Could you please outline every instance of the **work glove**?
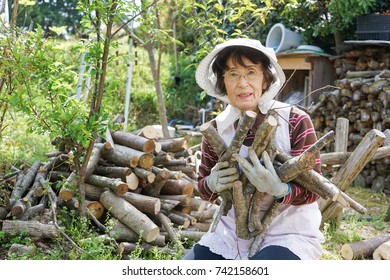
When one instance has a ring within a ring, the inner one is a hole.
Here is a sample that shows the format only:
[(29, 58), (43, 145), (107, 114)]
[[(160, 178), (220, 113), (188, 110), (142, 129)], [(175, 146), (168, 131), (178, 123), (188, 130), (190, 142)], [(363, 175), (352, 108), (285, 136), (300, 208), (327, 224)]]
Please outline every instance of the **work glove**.
[(239, 155), (234, 153), (233, 158), (241, 165), (243, 173), (247, 176), (247, 178), (253, 186), (255, 186), (258, 191), (267, 193), (273, 196), (278, 199), (283, 197), (290, 192), (290, 188), (289, 184), (282, 182), (276, 172), (269, 156), (265, 150), (262, 154), (262, 156), (264, 163), (264, 167), (258, 158), (253, 148), (249, 148), (248, 151), (250, 162)]
[(229, 167), (229, 163), (226, 161), (222, 161), (224, 162), (218, 162), (211, 170), (211, 174), (207, 177), (206, 181), (208, 186), (211, 191), (215, 193), (219, 193), (227, 189), (229, 189), (233, 187), (233, 182), (239, 179), (239, 176), (238, 171), (236, 167)]

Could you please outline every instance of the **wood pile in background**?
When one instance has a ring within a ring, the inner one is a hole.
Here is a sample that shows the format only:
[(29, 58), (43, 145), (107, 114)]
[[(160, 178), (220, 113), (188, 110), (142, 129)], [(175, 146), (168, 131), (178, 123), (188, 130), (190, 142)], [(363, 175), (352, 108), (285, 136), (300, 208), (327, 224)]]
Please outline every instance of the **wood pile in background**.
[[(335, 66), (337, 78), (334, 85), (339, 88), (332, 91), (324, 92), (320, 97), (320, 102), (309, 108), (316, 131), (322, 133), (337, 129), (337, 120), (344, 117), (348, 122), (347, 130), (348, 140), (346, 147), (348, 152), (353, 151), (371, 129), (376, 129), (388, 136), (384, 146), (390, 146), (390, 51), (390, 47), (371, 47), (357, 47), (338, 56), (332, 58)], [(371, 188), (376, 191), (383, 191), (390, 195), (390, 156), (385, 156), (380, 159), (375, 159), (368, 163), (353, 183), (361, 187)], [(338, 164), (324, 164), (324, 171), (332, 172), (338, 169)], [(334, 146), (326, 146), (324, 152), (338, 152)]]
[[(169, 242), (187, 239), (197, 241), (209, 229), (216, 205), (203, 200), (198, 196), (195, 152), (199, 150), (200, 146), (187, 147), (186, 139), (181, 137), (169, 138), (157, 138), (157, 131), (148, 126), (141, 130), (132, 132), (107, 131), (105, 139), (96, 143), (87, 168), (85, 184), (85, 194), (88, 217), (100, 228), (105, 229), (110, 228), (109, 232), (105, 232), (100, 238), (115, 241), (118, 245), (118, 250), (125, 255), (135, 248), (135, 244), (142, 238), (142, 246), (157, 246), (164, 249)], [(5, 206), (0, 206), (0, 220), (2, 220), (2, 230), (6, 235), (18, 233), (23, 229), (31, 236), (37, 239), (52, 238), (57, 237), (59, 228), (49, 222), (63, 206), (69, 211), (77, 210), (79, 206), (76, 197), (75, 173), (69, 159), (73, 156), (66, 151), (58, 151), (48, 154), (48, 162), (36, 162), (29, 168), (18, 170), (4, 178), (12, 190)]]

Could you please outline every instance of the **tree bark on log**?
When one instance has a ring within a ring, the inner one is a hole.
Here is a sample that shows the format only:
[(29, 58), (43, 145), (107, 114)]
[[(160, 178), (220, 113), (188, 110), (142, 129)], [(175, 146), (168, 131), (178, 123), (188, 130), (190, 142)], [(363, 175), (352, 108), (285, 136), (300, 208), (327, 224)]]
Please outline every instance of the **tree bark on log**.
[(8, 252), (9, 255), (15, 255), (20, 257), (24, 256), (24, 257), (28, 256), (30, 258), (34, 257), (36, 255), (37, 249), (35, 245), (28, 245), (16, 244), (12, 244), (9, 249)]
[(132, 169), (128, 167), (116, 166), (105, 166), (99, 165), (96, 167), (95, 174), (98, 175), (99, 175), (111, 178), (118, 178), (122, 180), (122, 181), (126, 181), (126, 176), (130, 175), (132, 173)]
[(144, 213), (150, 214), (154, 216), (161, 210), (161, 203), (159, 199), (157, 198), (144, 195), (130, 192), (127, 192), (121, 196), (130, 203), (140, 211)]
[(155, 197), (159, 195), (163, 186), (165, 185), (169, 178), (169, 173), (167, 172), (159, 172), (156, 176), (156, 177), (153, 183), (147, 184), (145, 186), (142, 191), (143, 194)]
[[(321, 154), (321, 163), (324, 165), (339, 165), (344, 164), (347, 160), (352, 154), (352, 152), (331, 152), (327, 153)], [(388, 157), (390, 157), (390, 146), (384, 146), (378, 148), (370, 160), (371, 161), (382, 159)]]
[(335, 152), (346, 152), (347, 150), (348, 145), (349, 125), (349, 120), (345, 118), (338, 118), (336, 124), (336, 129), (335, 148)]
[(193, 193), (194, 187), (192, 183), (186, 180), (182, 179), (177, 180), (169, 179), (168, 179), (162, 187), (160, 193), (160, 194), (171, 195), (192, 195)]
[(106, 148), (102, 149), (102, 157), (112, 163), (118, 166), (127, 167), (136, 167), (138, 164), (138, 158), (136, 155), (126, 154), (122, 152), (117, 150), (116, 147), (113, 147), (109, 149)]
[(186, 251), (185, 250), (181, 242), (178, 241), (180, 241), (177, 234), (176, 233), (172, 228), (170, 224), (171, 224), (171, 220), (164, 214), (161, 212), (157, 214), (157, 217), (160, 222), (165, 229), (171, 241), (177, 245), (182, 252)]
[(376, 260), (390, 260), (390, 241), (388, 241), (380, 245), (379, 246), (374, 252), (373, 255), (373, 259)]
[(2, 230), (6, 236), (15, 235), (20, 234), (20, 232), (25, 232), (28, 236), (42, 239), (46, 238), (53, 239), (58, 237), (59, 233), (57, 229), (54, 225), (44, 224), (37, 221), (31, 221), (9, 220), (3, 220)]
[(98, 175), (92, 175), (87, 178), (86, 178), (85, 182), (92, 185), (103, 188), (108, 188), (115, 192), (119, 197), (128, 191), (128, 187), (127, 183), (123, 182), (119, 179), (114, 178), (110, 178)]
[(341, 248), (341, 254), (344, 259), (349, 260), (355, 260), (367, 258), (371, 258), (372, 257), (374, 252), (378, 247), (380, 245), (390, 240), (390, 235), (386, 234), (377, 236), (374, 237), (369, 239), (351, 243), (347, 244), (344, 244)]
[(61, 188), (58, 195), (62, 200), (66, 201), (71, 200), (74, 196), (74, 191), (77, 187), (78, 181), (77, 177), (76, 172), (72, 172), (66, 179), (64, 184)]
[(185, 150), (187, 147), (187, 140), (183, 137), (176, 137), (178, 138), (162, 139), (158, 139), (158, 141), (157, 142), (161, 144), (161, 147), (162, 151), (166, 152), (171, 153), (179, 152)]
[(145, 168), (135, 167), (132, 169), (135, 174), (137, 177), (142, 179), (145, 180), (146, 183), (153, 183), (156, 177), (156, 176), (152, 171), (144, 169)]
[(116, 195), (111, 191), (105, 191), (101, 196), (101, 201), (106, 209), (111, 212), (113, 216), (119, 220), (128, 227), (135, 231), (138, 234), (147, 242), (153, 241), (159, 234), (159, 229), (153, 222), (153, 221), (124, 199)]
[(109, 222), (112, 226), (112, 227), (109, 232), (109, 236), (113, 238), (118, 242), (136, 242), (139, 240), (139, 236), (135, 231), (128, 227), (116, 218), (111, 218)]
[(125, 146), (117, 144), (115, 144), (115, 150), (118, 150), (119, 153), (121, 153), (126, 156), (129, 160), (132, 159), (136, 158), (137, 163), (136, 166), (129, 166), (131, 167), (135, 167), (137, 166), (145, 169), (149, 169), (153, 166), (154, 162), (154, 158), (152, 154), (141, 151)]
[(90, 159), (89, 159), (85, 173), (85, 178), (86, 178), (93, 174), (95, 170), (98, 165), (99, 161), (100, 160), (103, 147), (102, 145), (94, 145)]
[(100, 200), (100, 197), (103, 192), (109, 189), (110, 188), (101, 187), (86, 183), (84, 183), (85, 195), (86, 199), (91, 200)]
[(115, 144), (116, 143), (125, 146), (147, 153), (152, 153), (155, 149), (155, 144), (154, 140), (148, 139), (129, 132), (116, 131), (111, 133), (113, 139)]
[(316, 161), (315, 155), (314, 154), (309, 152), (305, 152), (298, 156), (293, 157), (284, 163), (277, 169), (277, 173), (282, 182), (289, 182), (296, 178), (298, 175), (305, 171), (307, 171), (311, 170), (315, 167)]
[(39, 169), (42, 165), (42, 163), (37, 161), (38, 162), (34, 162), (25, 175), (15, 184), (10, 196), (8, 204), (9, 204), (9, 207), (13, 207), (11, 206), (19, 199), (23, 197), (27, 190), (32, 184)]
[(185, 206), (190, 205), (190, 204), (192, 200), (192, 196), (188, 194), (170, 195), (159, 194), (158, 197), (160, 199), (170, 200), (174, 200), (179, 201), (180, 205)]

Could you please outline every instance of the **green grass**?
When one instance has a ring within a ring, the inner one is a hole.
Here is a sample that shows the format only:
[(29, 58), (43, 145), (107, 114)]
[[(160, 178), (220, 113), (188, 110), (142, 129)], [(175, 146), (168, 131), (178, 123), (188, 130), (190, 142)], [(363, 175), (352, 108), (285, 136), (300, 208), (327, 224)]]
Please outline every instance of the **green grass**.
[(339, 220), (335, 220), (325, 224), (322, 230), (325, 237), (326, 241), (323, 245), (324, 253), (321, 259), (328, 260), (341, 260), (343, 259), (340, 252), (342, 245), (371, 238), (384, 233), (390, 229), (390, 224), (384, 221), (389, 204), (389, 198), (383, 193), (374, 192), (369, 189), (358, 187), (352, 187), (347, 190), (347, 194), (352, 198), (367, 208), (367, 213), (363, 215), (349, 208), (344, 208)]

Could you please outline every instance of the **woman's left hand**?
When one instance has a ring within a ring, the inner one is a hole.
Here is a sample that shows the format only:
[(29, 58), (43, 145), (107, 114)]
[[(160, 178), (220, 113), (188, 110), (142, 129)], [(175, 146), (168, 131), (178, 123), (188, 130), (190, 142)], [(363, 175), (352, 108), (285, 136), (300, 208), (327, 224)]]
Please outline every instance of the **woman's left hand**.
[(276, 172), (268, 154), (265, 150), (262, 154), (262, 156), (264, 163), (264, 167), (258, 158), (254, 150), (250, 147), (248, 150), (248, 154), (250, 159), (252, 163), (237, 154), (232, 155), (236, 161), (241, 164), (242, 170), (247, 177), (250, 182), (255, 186), (258, 191), (267, 193), (274, 196), (275, 198), (279, 198), (283, 197), (289, 193), (290, 189), (287, 183), (282, 182)]

